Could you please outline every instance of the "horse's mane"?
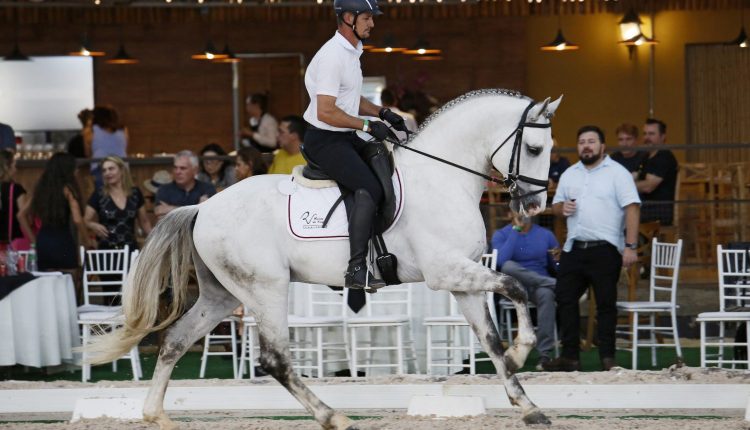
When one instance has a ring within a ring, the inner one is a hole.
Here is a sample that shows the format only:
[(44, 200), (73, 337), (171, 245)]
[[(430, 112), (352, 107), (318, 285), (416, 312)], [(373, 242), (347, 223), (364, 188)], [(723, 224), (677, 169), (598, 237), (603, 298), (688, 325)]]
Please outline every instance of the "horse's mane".
[(523, 95), (517, 91), (505, 89), (481, 89), (479, 90), (474, 90), (460, 96), (444, 104), (430, 115), (419, 127), (417, 131), (409, 136), (408, 142), (410, 142), (416, 138), (433, 120), (454, 107), (468, 100), (478, 97), (491, 95), (506, 96), (515, 98), (531, 100), (529, 97)]

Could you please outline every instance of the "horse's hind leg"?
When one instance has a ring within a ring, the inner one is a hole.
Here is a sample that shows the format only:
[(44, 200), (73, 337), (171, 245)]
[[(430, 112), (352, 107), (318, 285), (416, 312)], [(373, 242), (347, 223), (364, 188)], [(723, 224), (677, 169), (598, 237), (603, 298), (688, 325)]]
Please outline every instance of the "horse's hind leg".
[(519, 406), (522, 410), (523, 421), (527, 424), (550, 424), (549, 420), (541, 411), (528, 397), (514, 374), (514, 369), (510, 368), (503, 354), (502, 344), (498, 333), (489, 313), (487, 305), (485, 292), (474, 293), (452, 292), (455, 297), (460, 308), (476, 335), (495, 366), (498, 374), (502, 377), (507, 394), (512, 404)]
[(171, 374), (176, 363), (184, 354), (191, 345), (204, 336), (239, 305), (239, 301), (233, 296), (220, 284), (194, 251), (193, 253), (200, 292), (200, 296), (194, 306), (168, 329), (164, 342), (161, 348), (149, 391), (145, 400), (143, 414), (145, 421), (158, 423), (161, 430), (174, 429), (178, 426), (164, 413), (163, 405), (164, 397)]
[(289, 347), (289, 332), (287, 322), (288, 300), (288, 282), (281, 282), (269, 283), (265, 282), (262, 288), (253, 290), (252, 294), (257, 302), (263, 303), (263, 308), (253, 309), (258, 325), (261, 352), (260, 361), (263, 368), (291, 393), (314, 417), (324, 429), (333, 430), (357, 430), (351, 420), (345, 416), (336, 412), (317, 397), (302, 381), (295, 373), (291, 361)]

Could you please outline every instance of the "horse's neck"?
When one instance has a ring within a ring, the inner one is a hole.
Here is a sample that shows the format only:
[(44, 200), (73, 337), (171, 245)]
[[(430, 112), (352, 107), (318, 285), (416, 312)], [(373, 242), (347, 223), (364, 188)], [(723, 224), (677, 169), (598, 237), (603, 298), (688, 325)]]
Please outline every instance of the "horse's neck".
[[(501, 142), (492, 136), (509, 134), (516, 127), (524, 101), (518, 100), (503, 100), (499, 97), (486, 97), (475, 100), (468, 100), (454, 107), (432, 120), (408, 146), (484, 174), (490, 173), (490, 152)], [(472, 196), (480, 196), (485, 186), (485, 179), (408, 150), (399, 149), (398, 159), (399, 165), (419, 175), (432, 178), (445, 192), (454, 189), (468, 190)]]

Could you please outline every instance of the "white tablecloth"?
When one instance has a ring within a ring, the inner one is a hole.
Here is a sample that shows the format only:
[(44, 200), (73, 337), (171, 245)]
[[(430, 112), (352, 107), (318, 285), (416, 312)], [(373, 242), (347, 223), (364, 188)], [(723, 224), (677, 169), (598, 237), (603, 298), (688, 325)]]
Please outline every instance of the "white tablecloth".
[(0, 365), (5, 366), (19, 364), (35, 367), (52, 366), (74, 361), (73, 347), (80, 346), (80, 337), (78, 329), (74, 286), (71, 275), (60, 275), (42, 276), (18, 288), (0, 301)]

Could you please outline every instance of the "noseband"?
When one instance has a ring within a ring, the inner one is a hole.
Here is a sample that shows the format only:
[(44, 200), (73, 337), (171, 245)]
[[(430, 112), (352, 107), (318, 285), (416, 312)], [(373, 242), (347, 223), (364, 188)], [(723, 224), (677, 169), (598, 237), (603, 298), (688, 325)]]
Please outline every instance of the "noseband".
[[(534, 128), (550, 128), (552, 123), (540, 124), (527, 122), (527, 117), (530, 110), (536, 103), (532, 101), (525, 109), (519, 122), (515, 130), (495, 149), (490, 157), (490, 163), (492, 166), (492, 160), (499, 150), (515, 135), (515, 138), (509, 163), (508, 172), (503, 182), (508, 189), (512, 200), (519, 200), (528, 196), (535, 195), (547, 191), (548, 187), (548, 180), (542, 180), (533, 178), (520, 174), (520, 160), (523, 132), (525, 127)], [(539, 189), (524, 194), (518, 195), (518, 182), (522, 182), (543, 187)]]

